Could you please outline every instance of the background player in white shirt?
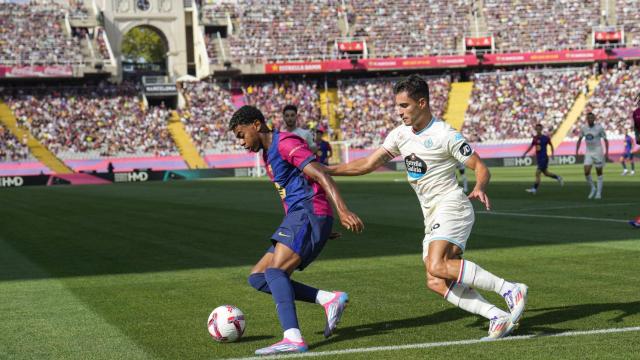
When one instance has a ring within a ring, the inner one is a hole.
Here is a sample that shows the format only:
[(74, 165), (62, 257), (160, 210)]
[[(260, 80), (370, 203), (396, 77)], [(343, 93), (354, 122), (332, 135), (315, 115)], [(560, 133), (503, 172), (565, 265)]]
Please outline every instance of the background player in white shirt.
[[(603, 179), (603, 168), (608, 157), (609, 149), (609, 145), (604, 128), (599, 124), (595, 124), (596, 117), (591, 111), (586, 116), (588, 125), (581, 126), (580, 136), (576, 145), (576, 157), (578, 154), (583, 137), (585, 139), (586, 147), (584, 162), (584, 172), (586, 180), (590, 187), (590, 192), (587, 199), (601, 199), (602, 195)], [(597, 188), (593, 183), (591, 172), (592, 166), (595, 166), (598, 178), (597, 183)], [(602, 147), (601, 140), (604, 140), (606, 149), (604, 153)]]
[(318, 148), (313, 135), (311, 132), (305, 129), (298, 127), (298, 116), (297, 112), (298, 110), (296, 106), (290, 104), (283, 107), (283, 118), (285, 125), (285, 129), (284, 131), (293, 133), (304, 139), (313, 153), (317, 152)]
[[(485, 190), (490, 178), (489, 170), (460, 133), (444, 122), (432, 116), (429, 106), (429, 89), (426, 81), (415, 74), (395, 84), (394, 90), (396, 110), (403, 123), (389, 134), (381, 147), (369, 156), (349, 163), (329, 167), (329, 174), (351, 176), (369, 173), (399, 155), (404, 158), (408, 180), (418, 197), (424, 215), (425, 235), (423, 242), (423, 261), (425, 265), (428, 287), (451, 303), (469, 312), (483, 316), (490, 320), (488, 339), (504, 337), (516, 327), (526, 305), (527, 289), (526, 285), (508, 282), (483, 269), (474, 263), (461, 258), (474, 222), (474, 211), (469, 199), (478, 199), (490, 211), (490, 202)], [(475, 171), (477, 180), (474, 188), (467, 198), (457, 183), (455, 173), (459, 161)], [(500, 309), (483, 298), (476, 289), (494, 291), (504, 297), (512, 314)]]

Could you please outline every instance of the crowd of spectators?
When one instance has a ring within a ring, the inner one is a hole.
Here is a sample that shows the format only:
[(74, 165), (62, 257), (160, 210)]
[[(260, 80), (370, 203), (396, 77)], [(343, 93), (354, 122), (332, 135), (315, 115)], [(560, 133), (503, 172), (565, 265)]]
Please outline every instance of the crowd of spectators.
[(399, 0), (377, 0), (373, 1), (350, 1), (349, 14), (358, 35), (365, 37), (371, 53), (378, 57), (401, 57), (427, 55), (439, 55), (455, 53), (468, 29), (471, 0), (447, 0), (425, 1)]
[(22, 3), (1, 2), (0, 7), (0, 64), (43, 65), (49, 64), (78, 63), (82, 62), (79, 38), (66, 34), (63, 28), (64, 15), (66, 10), (59, 4), (55, 2), (21, 4)]
[[(337, 114), (341, 121), (342, 140), (349, 142), (351, 148), (370, 148), (379, 146), (389, 132), (400, 124), (400, 120), (397, 115), (394, 107), (395, 97), (393, 90), (393, 85), (397, 79), (360, 79), (348, 81), (339, 81), (338, 86), (338, 103)], [(428, 78), (430, 94), (430, 106), (434, 116), (441, 118), (446, 108), (450, 84), (449, 77)]]
[[(620, 66), (611, 68), (605, 71), (600, 81), (593, 94), (589, 99), (585, 108), (585, 114), (591, 111), (596, 115), (598, 123), (602, 124), (607, 132), (608, 136), (614, 137), (623, 135), (625, 130), (633, 134), (633, 129), (631, 115), (637, 106), (635, 101), (640, 94), (640, 66), (636, 65), (627, 68), (622, 62)], [(586, 123), (586, 119), (584, 115), (576, 124), (571, 132), (574, 136), (578, 135), (580, 127)]]
[[(248, 0), (235, 3), (203, 4), (203, 18), (208, 19), (218, 17), (223, 13), (229, 13), (235, 22), (234, 32), (228, 36), (230, 47), (231, 57), (240, 62), (264, 62), (282, 60), (314, 60), (333, 57), (333, 42), (342, 35), (338, 26), (338, 11), (341, 6), (339, 0), (299, 1), (273, 0)], [(214, 42), (216, 37), (209, 36), (209, 43)]]
[(484, 0), (484, 11), (488, 32), (494, 35), (497, 51), (502, 52), (519, 52), (584, 48), (592, 32), (592, 27), (600, 25), (600, 0)]
[(16, 138), (8, 129), (1, 125), (0, 126), (0, 162), (18, 162), (31, 159), (29, 148), (26, 145), (26, 139), (22, 141)]
[(326, 126), (326, 122), (322, 119), (319, 96), (319, 91), (317, 83), (309, 81), (302, 81), (287, 80), (278, 82), (262, 82), (244, 83), (243, 90), (247, 104), (256, 106), (261, 109), (272, 127), (280, 129), (283, 125), (283, 117), (282, 110), (286, 105), (291, 104), (297, 106), (298, 110), (299, 126), (303, 128), (313, 128)]
[(81, 87), (65, 88), (48, 88), (8, 90), (0, 94), (13, 111), (20, 125), (26, 128), (45, 146), (61, 158), (111, 157), (126, 156), (142, 156), (147, 155), (160, 156), (177, 153), (177, 149), (167, 129), (170, 110), (162, 106), (144, 109), (135, 87), (129, 84), (113, 85), (103, 83), (97, 86), (86, 85)]
[(478, 74), (473, 77), (474, 85), (463, 128), (463, 134), (473, 142), (496, 141), (501, 141), (509, 139), (528, 138), (533, 132), (534, 125), (540, 123), (547, 132), (553, 133), (564, 119), (580, 92), (587, 90), (587, 81), (591, 73), (588, 68), (554, 70), (550, 69), (542, 70), (524, 70)]
[(625, 33), (632, 37), (631, 43), (627, 46), (640, 47), (640, 1), (636, 0), (616, 0), (617, 16), (618, 24), (624, 26)]
[(201, 153), (219, 153), (244, 151), (238, 144), (232, 133), (228, 131), (228, 122), (235, 110), (229, 90), (216, 83), (204, 82), (185, 82), (181, 84), (182, 90), (187, 102), (188, 106), (180, 112), (182, 122)]

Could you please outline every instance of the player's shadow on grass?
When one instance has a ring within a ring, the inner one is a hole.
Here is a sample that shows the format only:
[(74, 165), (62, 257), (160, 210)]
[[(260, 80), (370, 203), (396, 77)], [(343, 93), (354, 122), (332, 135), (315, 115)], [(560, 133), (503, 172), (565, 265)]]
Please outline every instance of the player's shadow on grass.
[[(601, 324), (600, 328), (617, 327), (626, 317), (640, 314), (640, 301), (624, 303), (607, 303), (585, 304), (526, 310), (521, 322), (521, 325), (514, 335), (546, 335), (576, 330), (572, 328), (563, 328), (551, 327), (551, 325), (588, 318), (602, 313), (615, 312), (607, 322)], [(483, 319), (479, 318), (473, 325), (481, 326), (487, 322)]]
[[(460, 320), (464, 318), (471, 317), (472, 315), (456, 308), (452, 308), (418, 317), (364, 324), (347, 327), (338, 327), (335, 332), (333, 337), (312, 345), (313, 348), (344, 341), (378, 335), (385, 333), (402, 329), (436, 325), (443, 323)], [(484, 321), (476, 326), (480, 328), (487, 327), (489, 321)], [(475, 323), (470, 326), (476, 327)]]
[(256, 335), (252, 336), (243, 336), (241, 340), (242, 343), (253, 342), (261, 341), (269, 339), (275, 338), (275, 336), (261, 335)]
[[(514, 335), (549, 335), (574, 330), (570, 328), (554, 328), (549, 326), (565, 322), (582, 319), (608, 312), (616, 312), (614, 317), (600, 326), (601, 328), (614, 327), (626, 318), (640, 313), (640, 301), (625, 303), (607, 303), (572, 305), (573, 306), (532, 309), (526, 311), (520, 327)], [(317, 343), (312, 346), (314, 348), (343, 341), (377, 335), (402, 329), (436, 325), (443, 323), (455, 321), (474, 316), (477, 320), (465, 327), (487, 330), (488, 321), (481, 317), (470, 314), (456, 308), (451, 308), (439, 312), (418, 317), (358, 325), (347, 327), (338, 327), (333, 337)]]

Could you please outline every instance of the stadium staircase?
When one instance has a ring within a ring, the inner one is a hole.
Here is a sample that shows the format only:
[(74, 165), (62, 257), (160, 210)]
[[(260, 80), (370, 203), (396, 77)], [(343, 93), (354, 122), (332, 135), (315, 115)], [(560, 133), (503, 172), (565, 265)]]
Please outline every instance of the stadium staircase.
[(340, 132), (340, 126), (336, 112), (338, 101), (338, 92), (336, 88), (328, 88), (320, 91), (320, 108), (321, 114), (324, 118), (328, 119), (330, 128), (335, 132)]
[(10, 108), (0, 100), (0, 122), (18, 139), (22, 139), (27, 138), (27, 145), (32, 155), (44, 165), (57, 174), (72, 174), (73, 170), (66, 165), (36, 139), (29, 131), (18, 126), (16, 118)]
[(199, 153), (191, 138), (186, 131), (176, 111), (173, 111), (168, 125), (168, 129), (179, 150), (182, 157), (190, 169), (200, 169), (209, 168), (205, 161)]
[(551, 142), (556, 149), (563, 141), (583, 112), (590, 96), (592, 95), (601, 78), (593, 76), (588, 81), (588, 93), (585, 95), (582, 91), (577, 97), (562, 123), (552, 137)]
[(445, 113), (443, 117), (445, 121), (446, 121), (457, 130), (461, 129), (464, 121), (464, 117), (468, 107), (472, 92), (473, 86), (473, 82), (459, 82), (455, 83), (452, 83), (448, 98), (449, 99)]

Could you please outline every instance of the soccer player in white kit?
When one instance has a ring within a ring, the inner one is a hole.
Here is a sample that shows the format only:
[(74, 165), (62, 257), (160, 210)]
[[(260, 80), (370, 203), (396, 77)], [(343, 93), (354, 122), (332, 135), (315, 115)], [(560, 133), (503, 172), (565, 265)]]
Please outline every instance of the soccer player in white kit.
[[(588, 125), (581, 126), (580, 135), (576, 145), (576, 157), (578, 154), (583, 137), (585, 139), (586, 147), (584, 162), (584, 171), (585, 177), (590, 188), (588, 199), (602, 199), (603, 175), (603, 168), (608, 157), (609, 149), (609, 145), (604, 128), (599, 124), (595, 124), (596, 117), (591, 111), (586, 116)], [(591, 174), (591, 169), (595, 165), (597, 176), (597, 186), (594, 186), (593, 180)], [(602, 147), (601, 140), (604, 140), (606, 149), (604, 153)]]
[[(490, 211), (490, 202), (485, 190), (490, 178), (489, 170), (460, 133), (446, 123), (432, 116), (429, 105), (429, 91), (427, 82), (417, 75), (413, 75), (397, 83), (394, 87), (396, 110), (403, 123), (388, 134), (382, 146), (369, 156), (346, 164), (330, 166), (328, 170), (331, 175), (356, 176), (369, 173), (398, 156), (403, 156), (406, 167), (408, 181), (417, 194), (424, 215), (425, 233), (422, 246), (428, 288), (442, 296), (451, 303), (469, 312), (483, 316), (490, 320), (488, 339), (500, 338), (509, 335), (517, 325), (525, 308), (528, 290), (527, 285), (509, 282), (483, 269), (475, 263), (461, 258), (474, 222), (474, 211), (469, 199), (478, 199)], [(475, 171), (477, 180), (475, 187), (467, 198), (457, 183), (455, 173), (458, 162)], [(494, 291), (505, 298), (511, 313), (507, 313), (484, 299), (476, 289)]]

